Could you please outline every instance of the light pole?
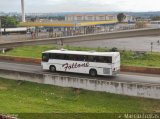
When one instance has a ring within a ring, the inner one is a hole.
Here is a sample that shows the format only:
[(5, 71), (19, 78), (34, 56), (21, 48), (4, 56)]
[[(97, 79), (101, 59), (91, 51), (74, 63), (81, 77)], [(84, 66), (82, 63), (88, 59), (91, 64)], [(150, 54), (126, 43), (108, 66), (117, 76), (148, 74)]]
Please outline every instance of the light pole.
[(151, 53), (153, 50), (153, 42), (151, 42)]
[(0, 18), (0, 36), (2, 36), (2, 28), (1, 17)]
[(25, 22), (25, 15), (24, 4), (24, 0), (21, 0), (21, 4), (22, 14), (22, 22)]

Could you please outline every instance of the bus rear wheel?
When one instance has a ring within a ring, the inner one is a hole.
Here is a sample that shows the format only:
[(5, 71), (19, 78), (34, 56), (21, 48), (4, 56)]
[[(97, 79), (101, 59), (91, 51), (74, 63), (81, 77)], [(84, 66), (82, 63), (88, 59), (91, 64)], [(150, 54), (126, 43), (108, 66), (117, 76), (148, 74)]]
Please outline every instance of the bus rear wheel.
[(56, 67), (52, 65), (51, 67), (50, 65), (50, 72), (56, 72)]
[(91, 69), (89, 73), (91, 76), (95, 77), (97, 75), (97, 71), (95, 69)]

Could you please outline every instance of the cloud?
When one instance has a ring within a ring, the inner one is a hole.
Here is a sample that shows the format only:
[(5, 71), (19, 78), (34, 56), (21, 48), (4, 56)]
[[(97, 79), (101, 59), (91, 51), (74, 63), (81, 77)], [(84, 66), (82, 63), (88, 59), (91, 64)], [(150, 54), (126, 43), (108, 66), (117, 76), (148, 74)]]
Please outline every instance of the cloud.
[[(159, 8), (160, 0), (119, 0), (25, 0), (25, 6), (26, 12), (69, 12), (67, 11), (74, 12), (84, 12), (109, 11), (160, 11), (160, 6)], [(0, 0), (0, 11), (12, 12), (16, 11), (20, 12), (21, 10), (21, 5), (20, 7), (21, 1), (22, 0)]]

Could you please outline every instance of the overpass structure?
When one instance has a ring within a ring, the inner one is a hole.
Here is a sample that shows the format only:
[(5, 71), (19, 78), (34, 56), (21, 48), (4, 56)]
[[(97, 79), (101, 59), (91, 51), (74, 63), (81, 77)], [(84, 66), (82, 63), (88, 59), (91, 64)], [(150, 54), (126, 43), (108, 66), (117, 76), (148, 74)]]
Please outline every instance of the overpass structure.
[(66, 37), (51, 38), (43, 39), (34, 40), (24, 41), (15, 42), (3, 43), (0, 44), (0, 49), (10, 48), (14, 47), (25, 46), (34, 45), (38, 45), (55, 44), (62, 45), (66, 43), (77, 42), (90, 41), (110, 39), (120, 38), (133, 37), (143, 36), (156, 35), (160, 35), (160, 29), (138, 29), (136, 30), (121, 31), (117, 32), (103, 33), (101, 33), (85, 35), (72, 36)]

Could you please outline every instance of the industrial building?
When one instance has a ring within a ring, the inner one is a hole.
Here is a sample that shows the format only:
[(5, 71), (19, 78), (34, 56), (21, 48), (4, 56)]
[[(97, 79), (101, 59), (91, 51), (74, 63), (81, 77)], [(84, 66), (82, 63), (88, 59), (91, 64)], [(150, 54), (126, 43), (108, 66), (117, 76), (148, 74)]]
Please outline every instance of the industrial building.
[(68, 21), (102, 21), (113, 20), (117, 20), (117, 16), (116, 15), (102, 14), (68, 14), (70, 15), (65, 15), (65, 20)]
[[(70, 15), (65, 15), (65, 21), (80, 21), (78, 22), (83, 21), (109, 21), (107, 20), (112, 21), (117, 21), (117, 15), (105, 14), (68, 14)], [(134, 22), (135, 20), (133, 16), (127, 15), (126, 14), (126, 19), (125, 17), (124, 22)]]

